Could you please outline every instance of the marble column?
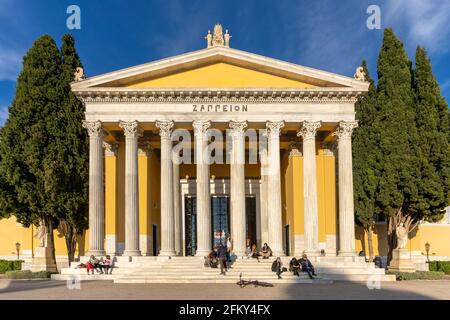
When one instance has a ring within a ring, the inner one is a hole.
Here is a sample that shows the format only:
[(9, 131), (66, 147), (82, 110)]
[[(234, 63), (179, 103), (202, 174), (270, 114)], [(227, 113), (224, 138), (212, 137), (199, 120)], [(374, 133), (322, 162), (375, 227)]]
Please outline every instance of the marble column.
[(269, 151), (268, 158), (268, 188), (267, 192), (268, 198), (268, 209), (269, 244), (275, 256), (284, 256), (282, 238), (283, 240), (282, 231), (283, 233), (282, 222), (281, 190), (280, 161), (280, 138), (281, 129), (285, 126), (284, 121), (275, 121), (277, 122), (267, 121), (266, 125), (268, 136)]
[[(232, 144), (232, 149), (230, 169), (230, 193), (231, 225), (231, 236), (233, 240), (233, 251), (238, 256), (244, 256), (246, 247), (246, 214), (245, 191), (245, 174), (244, 170), (245, 166), (245, 138), (244, 133), (247, 126), (247, 121), (243, 121), (239, 122), (235, 121), (230, 121), (229, 126), (231, 128)], [(256, 239), (251, 240), (256, 241)]]
[(196, 176), (197, 190), (197, 247), (196, 256), (205, 256), (210, 253), (212, 245), (211, 207), (210, 190), (210, 172), (207, 151), (208, 140), (206, 136), (206, 131), (211, 125), (211, 121), (203, 121), (197, 120), (193, 122), (195, 141)]
[[(268, 163), (268, 149), (266, 143), (266, 148), (260, 150), (261, 179), (260, 182), (260, 210), (261, 232), (261, 244), (268, 243), (269, 241), (268, 213), (268, 172), (269, 168)], [(262, 138), (267, 136), (267, 130), (263, 130), (265, 131)]]
[(138, 139), (142, 136), (143, 132), (142, 128), (139, 127), (138, 121), (119, 121), (119, 126), (124, 130), (125, 140), (125, 249), (122, 256), (141, 256), (139, 241), (139, 206), (138, 171)]
[(355, 236), (354, 213), (353, 184), (352, 163), (352, 148), (351, 137), (353, 129), (357, 127), (357, 121), (349, 121), (349, 122), (341, 121), (336, 129), (333, 133), (338, 139), (338, 176), (339, 222), (339, 256), (355, 256)]
[(183, 255), (182, 236), (183, 232), (182, 219), (181, 200), (180, 193), (180, 165), (174, 161), (173, 164), (173, 189), (174, 211), (174, 218), (175, 240), (175, 251), (177, 255)]
[(303, 155), (304, 199), (304, 217), (305, 253), (312, 256), (316, 256), (320, 254), (319, 247), (318, 224), (318, 205), (317, 184), (316, 161), (316, 144), (315, 140), (317, 129), (321, 127), (321, 121), (314, 122), (304, 121), (297, 135), (303, 137)]
[(103, 158), (104, 154), (103, 147), (103, 139), (106, 133), (100, 121), (89, 122), (84, 120), (82, 126), (88, 130), (89, 138), (89, 244), (88, 255), (93, 255), (100, 256), (105, 254), (104, 245), (105, 236), (104, 213), (104, 195), (103, 182), (104, 178), (103, 165)]
[(175, 246), (175, 224), (173, 192), (173, 173), (172, 150), (172, 141), (171, 136), (174, 125), (174, 121), (156, 121), (156, 127), (160, 128), (161, 146), (161, 247), (160, 256), (172, 256), (176, 255)]

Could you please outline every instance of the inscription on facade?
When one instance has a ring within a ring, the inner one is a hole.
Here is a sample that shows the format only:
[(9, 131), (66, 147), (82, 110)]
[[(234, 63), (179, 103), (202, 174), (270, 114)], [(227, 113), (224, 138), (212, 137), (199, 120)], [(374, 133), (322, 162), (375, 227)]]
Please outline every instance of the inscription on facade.
[(248, 112), (248, 106), (246, 105), (220, 104), (203, 104), (199, 105), (195, 104), (193, 106), (193, 112)]

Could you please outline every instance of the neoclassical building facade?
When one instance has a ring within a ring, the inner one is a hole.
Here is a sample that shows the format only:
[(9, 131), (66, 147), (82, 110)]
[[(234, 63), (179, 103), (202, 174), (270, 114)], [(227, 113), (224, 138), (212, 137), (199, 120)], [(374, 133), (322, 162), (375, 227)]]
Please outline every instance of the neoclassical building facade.
[[(367, 247), (364, 232), (355, 226), (354, 218), (351, 135), (356, 126), (354, 104), (369, 88), (359, 70), (354, 77), (347, 77), (230, 48), (230, 35), (217, 28), (206, 36), (207, 45), (204, 49), (84, 79), (79, 73), (71, 89), (86, 106), (86, 116), (83, 125), (89, 133), (89, 228), (80, 239), (77, 252), (79, 256), (111, 254), (121, 256), (204, 256), (218, 243), (225, 243), (227, 234), (231, 234), (234, 252), (243, 256), (248, 243), (259, 246), (267, 242), (276, 255), (301, 255), (352, 256)], [(32, 257), (36, 247), (34, 227), (23, 228), (12, 218), (0, 221), (0, 257), (14, 257), (15, 243), (21, 257)], [(441, 227), (424, 223), (409, 244), (409, 249), (423, 256), (425, 242), (430, 242), (437, 255), (445, 258), (450, 256), (450, 250), (442, 240), (449, 236), (448, 223)], [(374, 239), (376, 254), (384, 255), (386, 251), (385, 226), (378, 224)], [(64, 239), (55, 232), (56, 257), (66, 257)]]
[[(268, 243), (275, 255), (307, 253), (311, 255), (355, 255), (355, 233), (353, 199), (351, 133), (356, 126), (354, 105), (360, 95), (367, 91), (368, 85), (363, 79), (345, 77), (229, 48), (229, 41), (215, 30), (205, 49), (75, 82), (71, 89), (86, 105), (86, 119), (83, 124), (90, 136), (89, 229), (88, 252), (97, 255), (108, 253), (130, 256), (143, 255), (207, 255), (217, 243), (224, 242), (227, 234), (231, 234), (234, 253), (244, 256), (247, 245)], [(174, 149), (177, 141), (193, 152), (187, 161), (174, 161)], [(219, 140), (228, 141), (212, 152), (228, 154), (228, 161), (207, 160), (211, 155), (211, 145)], [(188, 133), (187, 139), (178, 139), (177, 129)], [(256, 152), (256, 161), (250, 162), (250, 155)], [(211, 130), (217, 138), (211, 139)]]

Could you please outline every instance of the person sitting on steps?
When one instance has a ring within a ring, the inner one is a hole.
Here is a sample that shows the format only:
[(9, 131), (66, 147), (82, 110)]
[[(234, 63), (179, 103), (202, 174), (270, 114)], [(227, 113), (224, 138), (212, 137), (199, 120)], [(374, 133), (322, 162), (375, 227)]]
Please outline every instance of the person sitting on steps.
[(258, 262), (260, 262), (259, 259), (259, 253), (258, 253), (256, 244), (253, 244), (251, 247), (251, 249), (249, 253), (248, 252), (248, 257), (256, 258)]
[(110, 274), (112, 273), (112, 269), (113, 261), (110, 257), (110, 255), (106, 255), (106, 257), (103, 261), (101, 265), (102, 269), (105, 270), (105, 274)]
[(216, 251), (212, 250), (205, 258), (205, 267), (216, 268), (218, 267), (218, 264)]
[(299, 264), (300, 262), (302, 272), (307, 272), (310, 279), (314, 279), (313, 275), (314, 276), (318, 276), (316, 274), (313, 266), (309, 259), (308, 259), (306, 254), (303, 254), (301, 259), (299, 260)]
[(92, 270), (92, 274), (94, 274), (94, 270), (100, 273), (101, 274), (103, 274), (103, 272), (101, 269), (101, 267), (98, 259), (93, 255), (91, 255), (89, 260), (86, 265), (88, 276), (91, 269)]
[(272, 263), (272, 268), (271, 268), (273, 272), (276, 272), (278, 279), (282, 279), (281, 275), (282, 273), (287, 271), (288, 270), (284, 267), (280, 257), (276, 257), (278, 258)]
[(272, 254), (272, 252), (270, 248), (267, 243), (264, 243), (263, 247), (261, 248), (260, 257), (261, 255), (263, 259), (269, 259), (269, 258)]
[(301, 268), (301, 266), (298, 260), (294, 257), (293, 257), (290, 262), (289, 265), (289, 271), (292, 272), (293, 272), (293, 274), (299, 277), (299, 272)]

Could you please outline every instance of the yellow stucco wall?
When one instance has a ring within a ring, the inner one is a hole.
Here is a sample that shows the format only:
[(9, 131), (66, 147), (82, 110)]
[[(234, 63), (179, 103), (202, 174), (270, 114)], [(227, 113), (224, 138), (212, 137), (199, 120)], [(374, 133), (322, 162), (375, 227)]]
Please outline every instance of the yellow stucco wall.
[[(450, 224), (422, 224), (409, 235), (409, 239), (406, 247), (411, 251), (421, 252), (424, 256), (426, 253), (425, 246), (426, 242), (430, 244), (430, 256), (450, 257)], [(385, 223), (377, 223), (373, 231), (373, 241), (374, 255), (386, 256), (388, 251), (387, 238), (387, 228)], [(367, 235), (361, 227), (357, 227), (355, 236), (356, 240), (356, 251), (364, 250), (368, 255), (368, 244)]]
[(154, 79), (150, 79), (129, 85), (130, 88), (168, 88), (185, 87), (200, 88), (204, 87), (217, 88), (284, 88), (290, 87), (301, 88), (313, 88), (316, 86), (302, 82), (262, 72), (241, 67), (225, 63), (215, 63), (215, 64), (184, 71)]

